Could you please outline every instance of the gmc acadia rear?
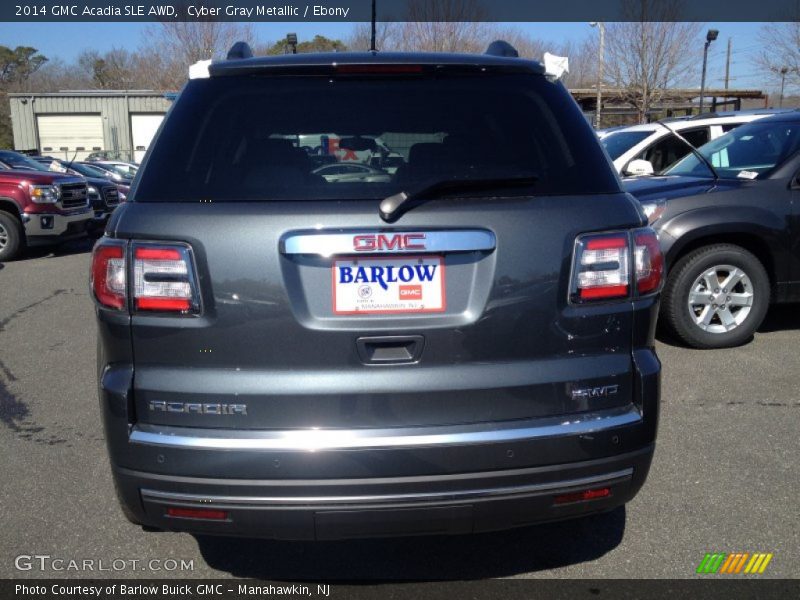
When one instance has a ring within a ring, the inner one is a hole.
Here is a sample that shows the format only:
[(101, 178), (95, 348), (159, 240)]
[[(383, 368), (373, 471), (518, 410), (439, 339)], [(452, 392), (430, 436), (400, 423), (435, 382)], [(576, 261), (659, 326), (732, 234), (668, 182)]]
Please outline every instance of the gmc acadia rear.
[[(92, 281), (99, 327), (98, 366), (100, 402), (118, 497), (129, 520), (152, 528), (273, 538), (314, 539), (487, 531), (611, 510), (629, 501), (644, 483), (653, 454), (658, 414), (660, 369), (653, 340), (661, 277), (661, 253), (638, 203), (626, 193), (583, 116), (562, 84), (549, 77), (537, 63), (515, 58), (509, 45), (495, 42), (486, 55), (351, 53), (252, 58), (243, 44), (184, 87), (145, 159), (128, 201), (117, 209), (93, 254)], [(312, 171), (319, 165), (300, 137), (337, 135), (340, 148), (358, 152), (380, 137), (404, 158), (387, 178), (326, 179)]]

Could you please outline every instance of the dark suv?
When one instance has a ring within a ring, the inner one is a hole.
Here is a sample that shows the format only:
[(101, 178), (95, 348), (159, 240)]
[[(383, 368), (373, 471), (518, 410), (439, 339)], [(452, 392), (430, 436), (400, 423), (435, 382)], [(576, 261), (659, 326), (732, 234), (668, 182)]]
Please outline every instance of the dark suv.
[[(350, 53), (251, 58), (243, 45), (184, 87), (143, 164), (128, 201), (116, 210), (93, 254), (92, 281), (99, 325), (98, 368), (100, 400), (117, 492), (128, 519), (153, 528), (276, 538), (312, 539), (485, 531), (606, 511), (629, 501), (644, 483), (653, 454), (658, 414), (660, 367), (653, 343), (662, 261), (656, 238), (636, 200), (625, 192), (585, 119), (563, 85), (546, 75), (539, 64), (513, 57), (509, 45), (494, 44), (486, 55)], [(341, 142), (321, 145), (357, 161), (366, 139), (383, 138), (404, 160), (388, 179), (324, 179), (299, 140), (335, 135)]]

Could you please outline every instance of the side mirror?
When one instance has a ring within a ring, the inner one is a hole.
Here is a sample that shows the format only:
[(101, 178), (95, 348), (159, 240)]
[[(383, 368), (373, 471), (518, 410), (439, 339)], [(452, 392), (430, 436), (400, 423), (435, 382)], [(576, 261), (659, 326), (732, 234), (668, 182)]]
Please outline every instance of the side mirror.
[(652, 163), (646, 160), (640, 159), (635, 159), (628, 164), (623, 171), (624, 175), (637, 176), (650, 176), (654, 174), (654, 169)]

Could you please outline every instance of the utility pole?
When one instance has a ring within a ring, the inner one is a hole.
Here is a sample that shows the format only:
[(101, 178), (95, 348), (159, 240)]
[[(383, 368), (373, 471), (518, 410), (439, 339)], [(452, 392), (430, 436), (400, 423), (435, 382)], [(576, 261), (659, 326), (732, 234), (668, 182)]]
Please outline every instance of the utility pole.
[(779, 107), (782, 108), (782, 106), (784, 95), (785, 78), (787, 73), (789, 69), (787, 67), (783, 67), (780, 69), (781, 79), (781, 89), (779, 101)]
[(725, 73), (724, 87), (726, 90), (729, 88), (729, 84), (730, 62), (731, 56), (732, 38), (728, 37), (727, 48), (726, 62)]
[(597, 90), (596, 105), (595, 128), (600, 130), (601, 122), (602, 96), (602, 86), (604, 67), (604, 49), (605, 27), (603, 22), (591, 22), (589, 26), (598, 27), (599, 33), (599, 46), (598, 67)]

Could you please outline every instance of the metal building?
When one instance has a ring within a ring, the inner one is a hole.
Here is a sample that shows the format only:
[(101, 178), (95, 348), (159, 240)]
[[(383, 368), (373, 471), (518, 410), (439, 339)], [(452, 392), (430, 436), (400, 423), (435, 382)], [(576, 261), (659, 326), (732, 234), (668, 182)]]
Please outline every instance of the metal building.
[(83, 160), (90, 153), (103, 150), (117, 153), (121, 159), (140, 162), (175, 95), (142, 90), (120, 91), (99, 90), (95, 91), (66, 91), (54, 93), (9, 93), (15, 150), (23, 151), (37, 150), (42, 154), (67, 159)]

